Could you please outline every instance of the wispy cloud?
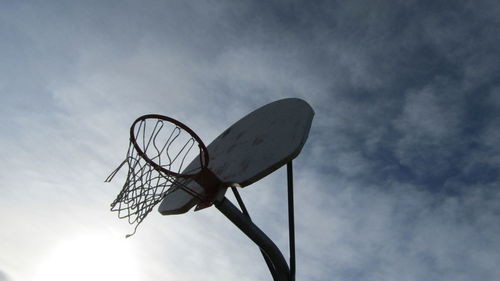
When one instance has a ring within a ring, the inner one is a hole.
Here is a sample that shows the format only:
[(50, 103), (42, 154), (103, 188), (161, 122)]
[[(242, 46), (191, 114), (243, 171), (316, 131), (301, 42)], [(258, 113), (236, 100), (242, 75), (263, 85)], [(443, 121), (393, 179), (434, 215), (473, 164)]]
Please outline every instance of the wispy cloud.
[(0, 269), (0, 281), (8, 281), (10, 280), (6, 274), (2, 271)]
[[(172, 116), (191, 126), (207, 143), (244, 114), (268, 102), (287, 96), (299, 96), (310, 102), (316, 113), (308, 143), (296, 161), (297, 255), (299, 279), (318, 280), (495, 280), (499, 273), (493, 262), (499, 259), (498, 227), (495, 221), (499, 211), (499, 159), (498, 130), (500, 102), (498, 80), (498, 5), (492, 1), (462, 1), (451, 3), (386, 1), (378, 4), (352, 0), (348, 3), (319, 2), (213, 3), (181, 3), (125, 2), (118, 5), (103, 2), (70, 4), (52, 0), (48, 3), (8, 3), (0, 14), (1, 49), (2, 55), (0, 89), (2, 93), (0, 154), (1, 200), (0, 267), (20, 280), (29, 280), (36, 268), (57, 241), (73, 234), (100, 230), (126, 232), (130, 229), (106, 209), (121, 186), (118, 179), (107, 187), (101, 182), (126, 154), (128, 126), (139, 115), (152, 112)], [(146, 280), (239, 279), (257, 280), (270, 278), (257, 249), (214, 209), (168, 218), (151, 213), (130, 243), (138, 248)], [(285, 172), (281, 170), (242, 192), (255, 221), (273, 238), (287, 256)]]

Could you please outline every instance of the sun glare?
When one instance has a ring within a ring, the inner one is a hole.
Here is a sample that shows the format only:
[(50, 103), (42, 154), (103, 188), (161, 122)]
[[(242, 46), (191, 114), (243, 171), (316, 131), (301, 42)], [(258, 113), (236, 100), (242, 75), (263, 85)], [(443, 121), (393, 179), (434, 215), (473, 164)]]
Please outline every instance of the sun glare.
[(65, 241), (58, 245), (41, 264), (33, 281), (90, 281), (133, 281), (140, 280), (138, 265), (133, 252), (128, 242), (123, 237), (113, 237), (109, 235), (87, 235), (73, 238)]

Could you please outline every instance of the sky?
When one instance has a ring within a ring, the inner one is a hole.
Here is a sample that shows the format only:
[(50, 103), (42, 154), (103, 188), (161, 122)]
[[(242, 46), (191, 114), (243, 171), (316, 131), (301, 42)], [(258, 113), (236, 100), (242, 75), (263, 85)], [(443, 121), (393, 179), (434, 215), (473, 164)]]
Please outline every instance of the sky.
[[(162, 216), (153, 210), (132, 238), (124, 239), (133, 228), (108, 209), (124, 183), (117, 176), (111, 184), (103, 181), (124, 158), (128, 144), (128, 128), (139, 115), (157, 113), (176, 118), (191, 127), (207, 144), (232, 123), (258, 107), (281, 98), (296, 97), (306, 100), (316, 111), (308, 141), (294, 162), (297, 280), (409, 280), (498, 280), (500, 256), (500, 177), (500, 47), (500, 6), (495, 0), (455, 1), (82, 1), (0, 1), (0, 255), (0, 281), (119, 280), (272, 280), (256, 246), (214, 208), (178, 216)], [(289, 257), (286, 200), (286, 172), (284, 167), (240, 192), (254, 221)]]

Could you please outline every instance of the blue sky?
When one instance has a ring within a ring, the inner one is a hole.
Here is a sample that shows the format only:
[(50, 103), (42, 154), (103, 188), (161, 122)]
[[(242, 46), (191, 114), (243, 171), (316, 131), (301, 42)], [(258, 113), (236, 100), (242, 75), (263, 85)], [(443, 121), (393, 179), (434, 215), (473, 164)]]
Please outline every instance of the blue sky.
[[(264, 1), (260, 2), (206, 1), (0, 1), (0, 128), (3, 132), (0, 141), (0, 281), (68, 280), (68, 275), (125, 280), (117, 271), (137, 280), (267, 280), (271, 278), (257, 248), (214, 208), (181, 216), (166, 217), (151, 212), (132, 239), (123, 238), (132, 228), (108, 209), (122, 185), (118, 179), (107, 185), (103, 181), (126, 154), (128, 128), (137, 116), (148, 113), (166, 114), (188, 124), (207, 144), (232, 123), (259, 106), (284, 97), (299, 97), (308, 101), (316, 112), (309, 139), (300, 156), (294, 161), (296, 189), (297, 280), (497, 280), (500, 274), (497, 264), (500, 259), (500, 193), (499, 189), (500, 145), (500, 85), (499, 52), (500, 6), (494, 1)], [(282, 169), (241, 191), (253, 219), (287, 255), (286, 172)]]

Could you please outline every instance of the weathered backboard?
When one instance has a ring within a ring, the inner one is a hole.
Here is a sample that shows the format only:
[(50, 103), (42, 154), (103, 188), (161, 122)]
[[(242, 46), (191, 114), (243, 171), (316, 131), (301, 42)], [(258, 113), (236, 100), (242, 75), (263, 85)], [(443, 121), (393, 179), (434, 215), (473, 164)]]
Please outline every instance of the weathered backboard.
[[(235, 183), (242, 187), (248, 186), (266, 176), (296, 157), (300, 152), (308, 136), (314, 114), (313, 109), (303, 100), (296, 98), (287, 98), (270, 103), (255, 110), (231, 126), (207, 146), (209, 154), (209, 163), (208, 168), (224, 183), (228, 186)], [(186, 212), (199, 203), (199, 200), (180, 188), (172, 188), (165, 197), (159, 208), (159, 212), (164, 215), (181, 214)], [(193, 180), (189, 179), (182, 183), (198, 193), (203, 194), (203, 188)], [(191, 164), (186, 167), (186, 171), (190, 169)]]

